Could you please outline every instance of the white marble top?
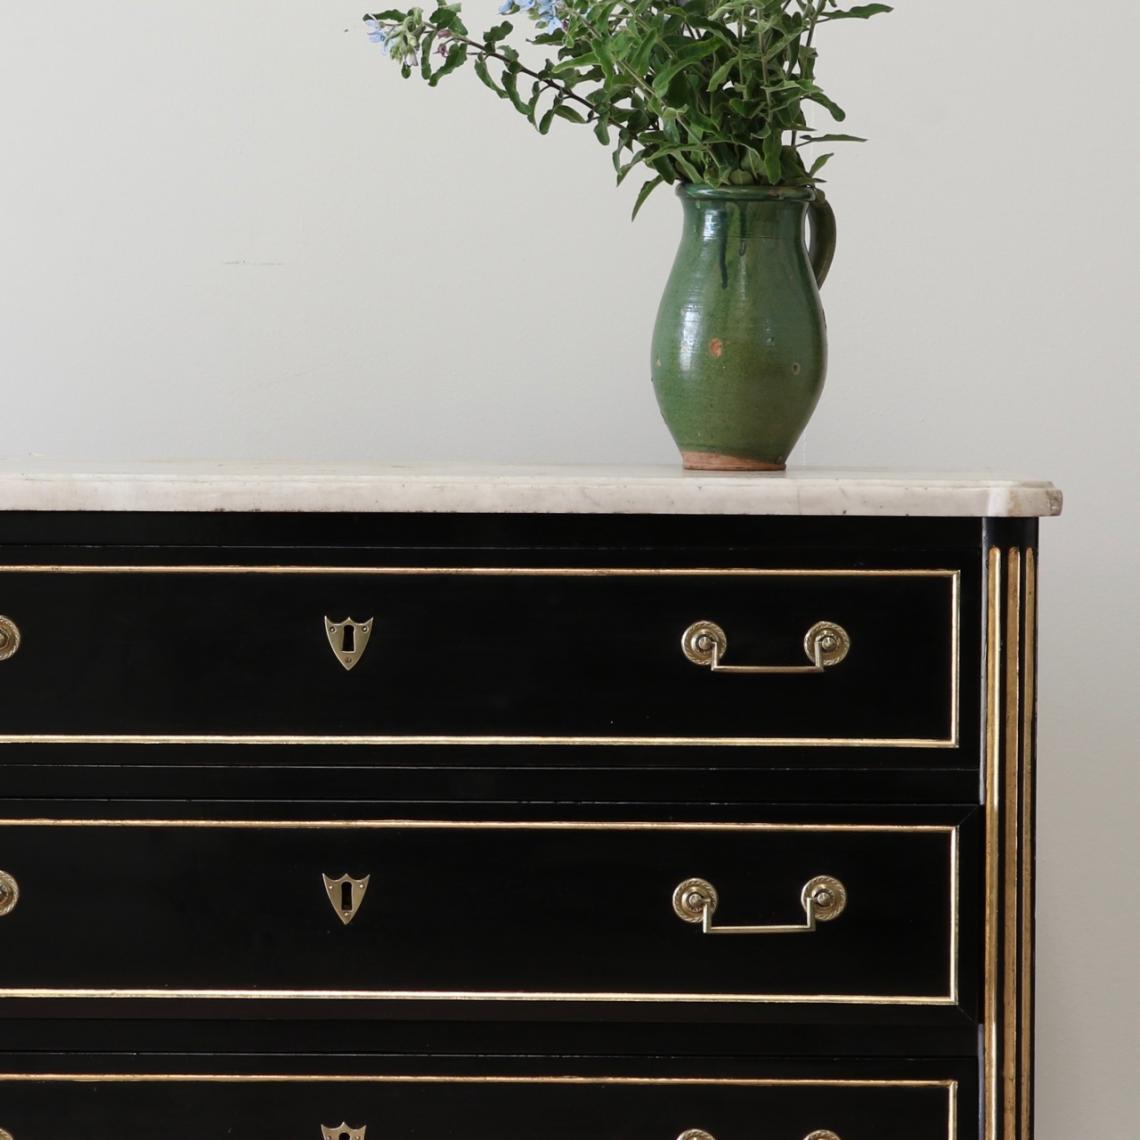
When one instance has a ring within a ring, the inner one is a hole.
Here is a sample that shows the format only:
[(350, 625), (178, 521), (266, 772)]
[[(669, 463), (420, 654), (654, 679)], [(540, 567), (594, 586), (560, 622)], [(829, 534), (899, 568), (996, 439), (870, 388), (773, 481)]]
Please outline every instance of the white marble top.
[(0, 462), (0, 510), (49, 511), (416, 512), (676, 514), (1035, 517), (1060, 514), (1062, 494), (1048, 482), (992, 474), (801, 468), (782, 473), (685, 472), (679, 467), (504, 467), (208, 462), (66, 462), (23, 459)]

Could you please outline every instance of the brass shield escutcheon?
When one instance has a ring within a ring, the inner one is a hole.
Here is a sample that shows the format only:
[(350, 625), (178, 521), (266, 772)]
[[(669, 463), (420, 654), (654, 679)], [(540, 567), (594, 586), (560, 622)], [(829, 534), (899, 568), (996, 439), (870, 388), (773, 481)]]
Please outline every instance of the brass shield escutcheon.
[(331, 906), (346, 927), (355, 917), (363, 901), (370, 879), (370, 874), (358, 880), (346, 874), (334, 879), (327, 875), (322, 874), (323, 881)]
[(324, 621), (327, 638), (334, 654), (346, 671), (351, 670), (358, 663), (366, 648), (372, 631), (374, 619), (370, 618), (364, 621), (356, 621), (350, 618), (335, 623), (326, 614)]
[(323, 1140), (365, 1140), (366, 1125), (354, 1129), (342, 1121), (342, 1125), (330, 1127), (322, 1125), (322, 1134)]

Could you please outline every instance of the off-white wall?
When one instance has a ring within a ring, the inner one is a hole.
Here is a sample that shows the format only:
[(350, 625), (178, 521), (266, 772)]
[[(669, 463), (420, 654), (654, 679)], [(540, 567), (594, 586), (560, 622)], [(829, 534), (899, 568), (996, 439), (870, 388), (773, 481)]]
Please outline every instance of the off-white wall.
[[(357, 22), (365, 0), (201, 0), (191, 6), (124, 0), (78, 8), (8, 0), (0, 6), (0, 369), (5, 451), (76, 457), (248, 457), (579, 462), (674, 460), (648, 384), (647, 339), (678, 231), (677, 205), (663, 192), (630, 227), (631, 193), (614, 193), (608, 159), (589, 133), (561, 123), (545, 141), (466, 73), (434, 92), (400, 80)], [(1135, 1134), (1140, 1113), (1137, 1079), (1138, 678), (1136, 384), (1137, 143), (1132, 122), (1138, 7), (1132, 2), (1003, 4), (901, 0), (893, 17), (832, 28), (822, 40), (822, 74), (871, 145), (844, 149), (828, 170), (842, 238), (826, 293), (833, 351), (830, 386), (796, 459), (799, 463), (1004, 468), (1052, 478), (1067, 490), (1067, 516), (1044, 525), (1041, 757), (1039, 1140)], [(474, 24), (492, 20), (494, 0), (467, 4)]]

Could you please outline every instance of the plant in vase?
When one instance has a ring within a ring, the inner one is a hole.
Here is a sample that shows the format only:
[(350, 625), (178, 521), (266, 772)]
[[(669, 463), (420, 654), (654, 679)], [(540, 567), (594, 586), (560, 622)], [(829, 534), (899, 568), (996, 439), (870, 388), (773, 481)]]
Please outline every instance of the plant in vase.
[[(462, 21), (459, 4), (374, 13), (365, 17), (370, 35), (400, 67), (405, 77), (420, 74), (433, 86), (469, 62), (481, 81), (546, 135), (557, 119), (588, 126), (611, 151), (619, 184), (634, 172), (645, 172), (633, 215), (660, 184), (675, 183), (685, 213), (681, 244), (657, 316), (652, 345), (652, 379), (661, 410), (687, 467), (705, 469), (781, 469), (819, 399), (826, 372), (826, 327), (818, 295), (836, 245), (834, 216), (820, 188), (820, 172), (832, 155), (807, 148), (861, 138), (813, 129), (806, 116), (811, 108), (841, 122), (846, 116), (815, 79), (818, 35), (825, 24), (869, 17), (892, 10), (881, 2), (845, 7), (835, 0), (507, 0), (499, 14), (527, 18), (528, 40), (506, 19), (473, 36)], [(805, 244), (805, 217), (811, 220), (811, 245)]]

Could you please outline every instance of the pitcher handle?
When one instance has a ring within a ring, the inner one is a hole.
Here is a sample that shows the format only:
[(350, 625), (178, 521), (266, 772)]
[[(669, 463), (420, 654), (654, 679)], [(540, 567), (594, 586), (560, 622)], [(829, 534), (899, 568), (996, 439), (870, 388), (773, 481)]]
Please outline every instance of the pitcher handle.
[(830, 269), (835, 253), (837, 233), (835, 215), (830, 205), (820, 191), (816, 190), (817, 197), (809, 205), (810, 232), (809, 257), (815, 276), (818, 287), (822, 287)]

